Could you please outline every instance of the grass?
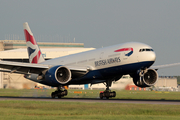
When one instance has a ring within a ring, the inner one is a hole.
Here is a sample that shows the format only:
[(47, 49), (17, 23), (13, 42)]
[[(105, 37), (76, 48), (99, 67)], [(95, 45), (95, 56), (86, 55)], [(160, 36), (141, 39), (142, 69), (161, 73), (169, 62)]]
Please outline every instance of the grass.
[[(12, 101), (6, 100), (2, 101), (1, 99), (0, 104), (0, 119), (5, 120), (11, 119), (18, 120), (24, 120), (24, 119), (28, 120), (37, 119), (35, 120), (42, 119), (46, 120), (49, 119), (53, 120), (57, 119), (70, 120), (68, 119), (79, 120), (85, 120), (83, 119), (89, 120), (93, 119), (94, 120), (107, 120), (111, 119), (118, 120), (116, 119), (127, 120), (145, 120), (143, 119), (150, 120), (170, 120), (168, 119), (179, 120), (180, 118), (180, 105), (175, 105), (141, 104), (135, 104), (113, 103), (92, 103), (70, 102), (66, 102), (56, 101), (52, 102), (48, 101), (18, 101), (16, 100)], [(180, 92), (168, 92), (146, 91), (116, 91), (117, 93), (116, 99), (144, 99), (165, 100), (180, 100)], [(46, 90), (38, 89), (32, 89), (28, 90), (26, 89), (22, 90), (6, 89), (0, 89), (0, 96), (28, 97), (50, 97), (51, 92), (55, 89)], [(68, 90), (68, 97), (75, 98), (98, 98), (100, 90)], [(74, 92), (76, 91), (82, 91), (82, 93)]]
[(178, 120), (180, 117), (180, 105), (160, 105), (138, 104), (128, 104), (106, 103), (90, 103), (68, 102), (57, 102), (35, 101), (0, 101), (0, 113), (1, 119), (17, 119), (19, 120), (24, 119), (28, 120), (29, 119), (49, 119), (53, 120), (56, 119), (60, 119), (69, 120), (67, 119), (81, 120), (88, 119), (86, 120), (95, 119), (101, 120), (118, 119), (127, 119), (125, 120), (135, 119), (142, 120), (140, 119), (154, 120), (152, 119), (158, 120), (156, 119), (162, 120), (160, 119), (167, 120), (171, 119)]

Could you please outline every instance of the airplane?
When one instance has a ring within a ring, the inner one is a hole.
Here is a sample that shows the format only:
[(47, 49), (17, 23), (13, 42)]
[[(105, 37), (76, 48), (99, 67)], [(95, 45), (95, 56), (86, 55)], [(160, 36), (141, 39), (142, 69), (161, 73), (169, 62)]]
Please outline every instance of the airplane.
[(59, 98), (66, 96), (69, 92), (63, 87), (68, 85), (93, 84), (104, 83), (107, 89), (99, 94), (100, 99), (104, 98), (108, 99), (116, 96), (116, 92), (109, 89), (113, 81), (117, 81), (124, 75), (129, 74), (133, 79), (135, 85), (142, 88), (154, 86), (158, 79), (158, 75), (157, 70), (160, 68), (172, 66), (180, 65), (180, 63), (158, 66), (152, 66), (156, 59), (156, 55), (152, 47), (146, 44), (137, 42), (129, 42), (92, 50), (61, 57), (56, 58), (48, 60), (45, 60), (39, 47), (27, 22), (23, 24), (29, 58), (29, 63), (13, 62), (4, 61), (0, 61), (1, 72), (6, 72), (24, 74), (24, 77), (35, 82), (54, 87), (58, 87), (56, 91), (51, 93), (51, 97), (54, 98), (58, 97)]

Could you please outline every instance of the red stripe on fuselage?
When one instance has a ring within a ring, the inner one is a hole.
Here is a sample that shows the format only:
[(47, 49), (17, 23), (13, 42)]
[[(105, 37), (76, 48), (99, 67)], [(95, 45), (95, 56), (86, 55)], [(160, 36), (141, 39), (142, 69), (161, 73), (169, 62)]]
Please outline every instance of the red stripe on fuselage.
[(113, 52), (117, 52), (128, 51), (133, 51), (133, 48), (123, 48), (121, 49), (116, 50)]
[(24, 31), (26, 39), (26, 42), (30, 41), (33, 45), (37, 45), (37, 44), (33, 36), (29, 34), (29, 32), (25, 29)]

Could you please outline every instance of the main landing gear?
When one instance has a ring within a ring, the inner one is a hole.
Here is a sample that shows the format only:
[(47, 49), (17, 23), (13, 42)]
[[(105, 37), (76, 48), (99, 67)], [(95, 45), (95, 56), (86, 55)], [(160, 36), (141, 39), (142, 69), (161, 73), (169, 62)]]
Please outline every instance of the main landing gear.
[(68, 92), (66, 89), (62, 89), (62, 86), (57, 87), (57, 90), (56, 91), (51, 93), (51, 97), (53, 98), (57, 97), (60, 98), (65, 96), (69, 93)]
[(110, 97), (115, 97), (116, 96), (116, 92), (115, 91), (111, 92), (112, 91), (108, 88), (111, 87), (112, 81), (113, 80), (107, 80), (106, 83), (106, 90), (105, 91), (100, 93), (99, 95), (100, 99), (106, 98), (107, 99), (112, 98)]

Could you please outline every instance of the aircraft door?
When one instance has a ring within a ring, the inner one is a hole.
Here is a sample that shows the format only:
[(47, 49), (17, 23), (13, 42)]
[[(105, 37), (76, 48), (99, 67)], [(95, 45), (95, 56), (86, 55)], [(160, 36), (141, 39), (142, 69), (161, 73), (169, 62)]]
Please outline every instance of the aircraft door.
[(104, 52), (101, 52), (100, 55), (99, 59), (103, 59), (104, 57)]

